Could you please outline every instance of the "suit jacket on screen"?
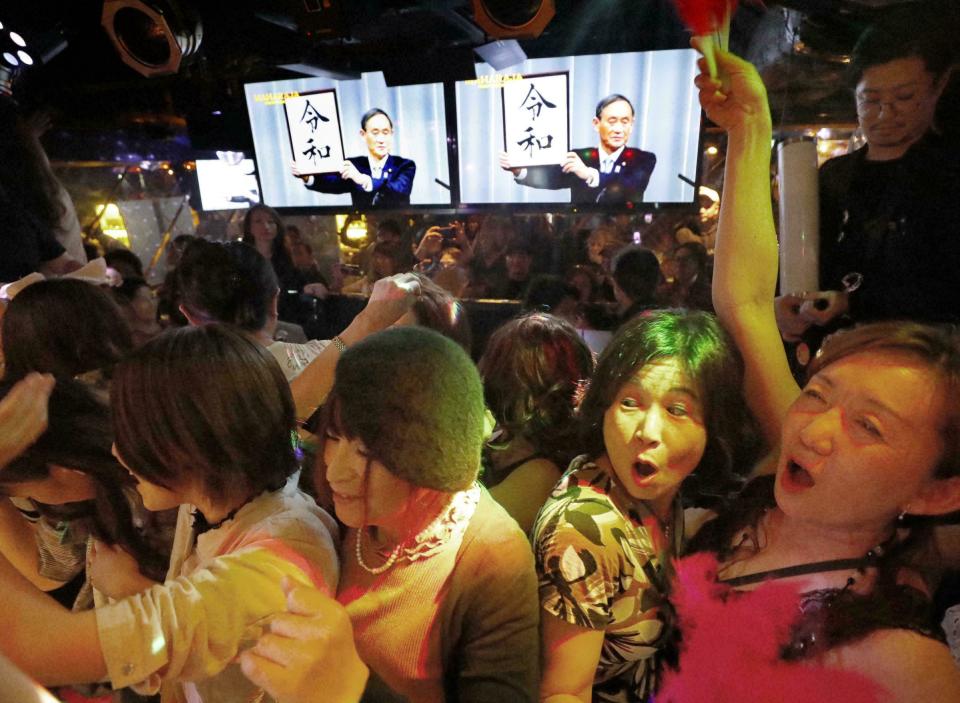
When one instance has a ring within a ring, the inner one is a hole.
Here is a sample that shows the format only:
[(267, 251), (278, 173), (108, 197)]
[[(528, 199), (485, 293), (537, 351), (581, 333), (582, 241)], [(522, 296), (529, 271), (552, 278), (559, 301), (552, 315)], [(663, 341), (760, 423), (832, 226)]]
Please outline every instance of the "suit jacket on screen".
[[(351, 193), (353, 205), (359, 207), (389, 207), (409, 205), (412, 186), (417, 166), (413, 160), (389, 154), (379, 179), (373, 179), (373, 191), (365, 192), (362, 187), (350, 180), (341, 178), (338, 173), (323, 174), (316, 176), (308, 188), (315, 191), (327, 193)], [(348, 158), (361, 174), (372, 175), (367, 155)]]
[[(563, 173), (559, 165), (529, 167), (525, 176), (519, 183), (535, 188), (552, 189), (571, 188), (571, 203), (609, 203), (642, 202), (644, 193), (656, 163), (656, 157), (653, 153), (631, 148), (624, 148), (609, 174), (600, 173), (600, 181), (598, 187), (592, 188), (576, 175)], [(599, 148), (585, 148), (573, 150), (586, 165), (600, 171)]]

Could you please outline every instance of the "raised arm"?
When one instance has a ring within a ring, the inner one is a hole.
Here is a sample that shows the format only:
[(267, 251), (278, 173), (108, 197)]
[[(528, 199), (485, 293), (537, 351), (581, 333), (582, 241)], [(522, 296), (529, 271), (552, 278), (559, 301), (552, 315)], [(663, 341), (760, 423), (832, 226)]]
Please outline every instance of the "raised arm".
[(772, 127), (765, 89), (757, 72), (752, 65), (729, 53), (718, 50), (717, 61), (724, 84), (709, 77), (701, 59), (701, 74), (694, 80), (700, 91), (700, 102), (710, 119), (727, 131), (728, 139), (725, 174), (714, 261), (713, 302), (717, 315), (737, 344), (745, 362), (745, 394), (751, 409), (760, 423), (769, 447), (775, 447), (779, 442), (781, 424), (789, 406), (800, 391), (790, 372), (774, 314), (774, 299), (778, 265), (777, 241), (772, 212), (769, 169)]
[[(376, 281), (368, 304), (339, 336), (343, 344), (350, 346), (367, 336), (390, 326), (408, 311), (419, 294), (419, 282), (414, 275), (400, 274)], [(339, 357), (339, 350), (336, 344), (329, 344), (290, 384), (299, 420), (306, 420), (316, 408), (323, 403), (333, 384), (335, 367)]]

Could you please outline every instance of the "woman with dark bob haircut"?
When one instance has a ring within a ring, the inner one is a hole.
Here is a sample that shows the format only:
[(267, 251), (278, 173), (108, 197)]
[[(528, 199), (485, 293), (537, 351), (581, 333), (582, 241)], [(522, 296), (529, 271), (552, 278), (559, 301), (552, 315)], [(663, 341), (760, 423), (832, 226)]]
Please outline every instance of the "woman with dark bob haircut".
[(747, 396), (769, 443), (777, 446), (775, 476), (757, 479), (715, 520), (703, 527), (690, 546), (703, 552), (680, 561), (676, 597), (683, 641), (678, 674), (666, 683), (657, 700), (696, 703), (709, 699), (702, 692), (722, 690), (729, 700), (960, 701), (960, 674), (932, 621), (926, 570), (935, 564), (919, 558), (929, 543), (919, 526), (960, 507), (960, 330), (900, 321), (873, 323), (828, 338), (801, 389), (791, 374), (776, 323), (773, 304), (778, 268), (777, 239), (772, 216), (769, 173), (771, 121), (765, 88), (754, 66), (719, 49), (715, 55), (723, 83), (709, 76), (704, 61), (696, 81), (705, 113), (729, 134), (723, 202), (718, 228), (713, 293), (717, 313), (736, 341), (744, 359)]
[(178, 330), (152, 345), (150, 354), (136, 354), (117, 369), (111, 393), (118, 456), (140, 479), (171, 489), (179, 489), (190, 483), (199, 483), (207, 500), (236, 507), (265, 491), (278, 491), (298, 467), (290, 435), (295, 423), (290, 397), (282, 374), (273, 359), (259, 346), (223, 325), (204, 325), (194, 335), (185, 330)]
[(484, 481), (493, 496), (517, 521), (525, 532), (530, 531), (537, 513), (568, 464), (578, 452), (576, 405), (578, 391), (591, 375), (593, 360), (589, 349), (572, 326), (560, 318), (544, 313), (530, 313), (505, 323), (492, 334), (478, 365), (483, 380), (486, 404), (496, 422), (493, 437), (486, 443)]
[(656, 685), (661, 651), (668, 643), (672, 624), (667, 599), (670, 563), (683, 550), (685, 504), (701, 504), (712, 494), (731, 489), (735, 469), (750, 466), (751, 420), (741, 393), (742, 363), (726, 334), (711, 314), (678, 310), (646, 312), (621, 329), (602, 354), (580, 408), (582, 456), (575, 458), (537, 517), (533, 537), (539, 575), (545, 669), (540, 696), (578, 696), (582, 699), (645, 701)]
[(22, 290), (9, 304), (3, 317), (2, 344), (5, 366), (4, 377), (19, 378), (32, 371), (51, 373), (59, 377), (70, 377), (101, 369), (108, 377), (110, 369), (133, 347), (130, 331), (118, 306), (107, 292), (88, 282), (63, 278), (40, 281)]
[(0, 579), (8, 607), (0, 616), (5, 635), (0, 650), (38, 679), (47, 684), (92, 682), (108, 679), (116, 689), (140, 682), (141, 692), (152, 693), (164, 687), (163, 700), (179, 696), (202, 701), (245, 701), (257, 698), (257, 689), (244, 678), (235, 660), (241, 647), (258, 637), (266, 618), (286, 610), (282, 580), (334, 592), (338, 579), (334, 521), (288, 479), (298, 467), (291, 441), (295, 415), (288, 386), (276, 363), (265, 350), (244, 335), (219, 325), (170, 331), (147, 343), (117, 367), (111, 391), (116, 457), (134, 477), (145, 506), (152, 511), (180, 506), (180, 511), (167, 580), (86, 613), (70, 613), (47, 600), (2, 561)]

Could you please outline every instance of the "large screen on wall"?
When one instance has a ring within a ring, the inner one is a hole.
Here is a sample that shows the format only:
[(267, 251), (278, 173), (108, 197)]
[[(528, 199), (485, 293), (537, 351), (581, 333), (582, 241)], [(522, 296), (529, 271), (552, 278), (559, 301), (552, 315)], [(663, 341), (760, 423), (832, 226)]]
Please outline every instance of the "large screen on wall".
[(645, 207), (693, 203), (700, 149), (700, 110), (693, 82), (698, 54), (691, 49), (532, 59), (497, 73), (484, 64), (477, 64), (477, 79), (455, 83), (461, 203), (466, 206), (495, 203), (528, 204), (570, 203), (590, 208)]
[(450, 206), (451, 198), (443, 85), (439, 83), (387, 88), (381, 72), (363, 73), (360, 79), (343, 81), (309, 77), (245, 85), (245, 90), (264, 203), (276, 207), (316, 207), (398, 209), (414, 206)]

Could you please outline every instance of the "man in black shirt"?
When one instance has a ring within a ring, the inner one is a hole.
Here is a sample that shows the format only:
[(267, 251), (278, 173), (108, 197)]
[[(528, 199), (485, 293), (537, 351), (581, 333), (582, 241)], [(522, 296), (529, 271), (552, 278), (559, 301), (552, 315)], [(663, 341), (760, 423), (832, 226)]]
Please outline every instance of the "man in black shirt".
[(785, 339), (797, 340), (811, 324), (831, 326), (845, 320), (911, 319), (930, 322), (960, 321), (960, 285), (956, 280), (960, 266), (960, 235), (955, 224), (956, 203), (960, 202), (960, 157), (933, 131), (934, 113), (949, 74), (950, 52), (929, 36), (903, 37), (903, 27), (875, 26), (866, 31), (854, 49), (853, 66), (858, 120), (867, 144), (853, 153), (830, 160), (820, 169), (820, 293), (780, 297), (777, 304), (778, 321)]

